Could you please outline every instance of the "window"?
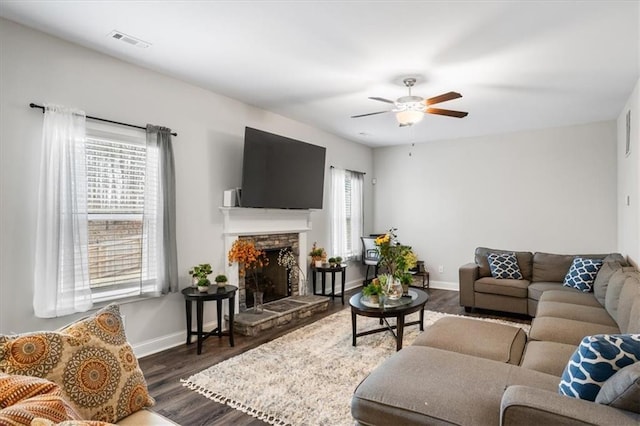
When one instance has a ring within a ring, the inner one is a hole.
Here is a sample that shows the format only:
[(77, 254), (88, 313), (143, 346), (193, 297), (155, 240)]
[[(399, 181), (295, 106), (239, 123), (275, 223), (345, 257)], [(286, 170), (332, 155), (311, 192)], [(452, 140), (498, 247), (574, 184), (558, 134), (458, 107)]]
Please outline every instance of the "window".
[(83, 111), (48, 104), (45, 108), (36, 237), (33, 304), (36, 317), (48, 318), (89, 310), (94, 303), (129, 297), (160, 295), (178, 289), (175, 227), (175, 187), (173, 155), (169, 129), (148, 125), (144, 130), (134, 130), (113, 124), (87, 123)]
[(331, 239), (332, 255), (340, 256), (350, 260), (358, 258), (361, 250), (360, 240), (363, 230), (363, 174), (358, 172), (332, 168), (331, 222)]
[(87, 126), (86, 151), (87, 177), (88, 247), (89, 279), (93, 302), (117, 298), (140, 295), (153, 290), (147, 285), (156, 278), (154, 269), (143, 275), (143, 216), (144, 212), (147, 159), (146, 136), (145, 131), (124, 129), (119, 127), (93, 124)]

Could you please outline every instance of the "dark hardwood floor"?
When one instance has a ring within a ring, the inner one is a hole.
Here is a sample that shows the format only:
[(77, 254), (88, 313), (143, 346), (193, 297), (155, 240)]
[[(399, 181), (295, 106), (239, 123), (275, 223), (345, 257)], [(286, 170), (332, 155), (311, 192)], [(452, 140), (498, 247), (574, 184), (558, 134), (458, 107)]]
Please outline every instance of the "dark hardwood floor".
[[(264, 333), (257, 337), (235, 336), (235, 347), (229, 347), (227, 338), (209, 338), (204, 342), (202, 355), (196, 355), (196, 344), (179, 346), (147, 357), (141, 358), (139, 362), (146, 378), (150, 394), (156, 399), (156, 405), (151, 409), (184, 426), (216, 425), (267, 425), (265, 423), (228, 406), (214, 402), (182, 386), (180, 379), (185, 379), (208, 367), (251, 349), (261, 344), (279, 337), (295, 329), (303, 326), (343, 309), (348, 309), (348, 303), (344, 306), (337, 300), (329, 303), (329, 308), (326, 312), (312, 316), (294, 325), (290, 324)], [(428, 289), (430, 297), (425, 309), (452, 314), (498, 318), (519, 322), (530, 323), (529, 317), (516, 315), (510, 316), (506, 314), (487, 311), (467, 313), (459, 305), (457, 292), (453, 291)], [(349, 297), (360, 289), (347, 291)]]

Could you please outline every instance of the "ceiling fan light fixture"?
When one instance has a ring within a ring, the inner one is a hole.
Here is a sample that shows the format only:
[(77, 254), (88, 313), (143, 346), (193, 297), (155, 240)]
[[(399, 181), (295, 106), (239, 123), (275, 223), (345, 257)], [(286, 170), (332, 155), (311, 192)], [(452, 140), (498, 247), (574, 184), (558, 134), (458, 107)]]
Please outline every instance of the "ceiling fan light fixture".
[(396, 113), (396, 119), (400, 126), (410, 126), (419, 122), (424, 118), (424, 113), (420, 111), (410, 110), (404, 110)]

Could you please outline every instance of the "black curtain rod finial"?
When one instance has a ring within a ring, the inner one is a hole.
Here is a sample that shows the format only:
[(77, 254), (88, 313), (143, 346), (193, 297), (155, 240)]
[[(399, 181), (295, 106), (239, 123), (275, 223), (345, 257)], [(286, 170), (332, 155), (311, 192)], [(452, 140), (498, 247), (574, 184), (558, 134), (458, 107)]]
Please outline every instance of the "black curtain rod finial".
[[(134, 125), (126, 123), (111, 120), (90, 116), (86, 115), (86, 118), (89, 119), (120, 125), (128, 127), (136, 128), (144, 130), (146, 130), (146, 127)], [(44, 114), (45, 110), (45, 107), (34, 103), (30, 103), (29, 106), (32, 108), (37, 108), (41, 109)], [(177, 136), (177, 132), (172, 132), (171, 135), (176, 136)]]

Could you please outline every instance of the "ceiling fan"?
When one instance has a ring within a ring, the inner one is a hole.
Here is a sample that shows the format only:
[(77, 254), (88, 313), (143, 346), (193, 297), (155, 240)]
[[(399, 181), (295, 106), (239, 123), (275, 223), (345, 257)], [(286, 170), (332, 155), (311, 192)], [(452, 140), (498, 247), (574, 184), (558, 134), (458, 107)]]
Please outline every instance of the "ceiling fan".
[(379, 97), (368, 97), (370, 99), (387, 103), (394, 105), (394, 109), (352, 116), (351, 118), (357, 118), (379, 114), (390, 112), (395, 112), (397, 121), (399, 122), (400, 127), (410, 126), (422, 120), (425, 113), (448, 116), (458, 118), (462, 118), (467, 116), (468, 112), (457, 111), (430, 107), (432, 105), (463, 97), (460, 93), (454, 92), (449, 92), (441, 95), (426, 99), (411, 94), (411, 90), (416, 82), (416, 78), (405, 78), (403, 81), (408, 90), (408, 96), (403, 96), (394, 101)]

